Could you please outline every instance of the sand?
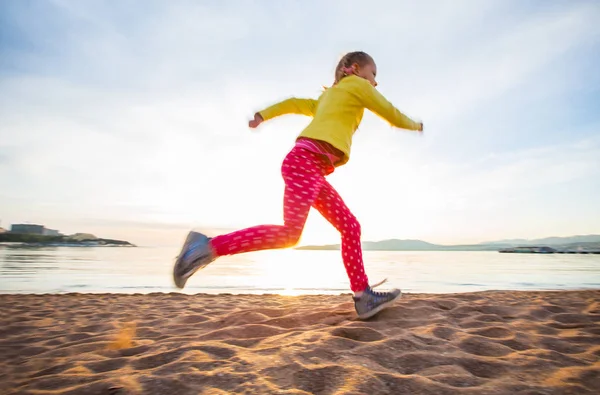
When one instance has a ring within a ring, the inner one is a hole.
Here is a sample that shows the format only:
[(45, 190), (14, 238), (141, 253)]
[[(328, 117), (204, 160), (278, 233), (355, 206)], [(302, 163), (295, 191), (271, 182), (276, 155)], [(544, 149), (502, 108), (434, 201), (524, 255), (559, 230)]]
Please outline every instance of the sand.
[(405, 295), (396, 305), (367, 321), (357, 321), (350, 296), (200, 295), (168, 294), (130, 295), (116, 294), (0, 295), (0, 394), (165, 394), (169, 395), (188, 394), (495, 394), (527, 395), (542, 394), (600, 394), (600, 291), (553, 292), (488, 292), (444, 295), (422, 294)]

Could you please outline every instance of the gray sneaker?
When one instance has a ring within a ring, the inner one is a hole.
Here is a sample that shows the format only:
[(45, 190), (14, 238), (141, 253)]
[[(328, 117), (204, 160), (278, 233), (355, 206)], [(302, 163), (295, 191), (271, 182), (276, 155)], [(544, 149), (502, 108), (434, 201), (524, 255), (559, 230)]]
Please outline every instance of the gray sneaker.
[(388, 292), (379, 292), (373, 291), (372, 287), (367, 287), (359, 298), (353, 297), (355, 304), (355, 308), (359, 319), (366, 319), (371, 317), (392, 304), (401, 297), (401, 292), (398, 288)]
[(215, 255), (210, 246), (210, 238), (198, 232), (190, 231), (184, 243), (180, 253), (175, 262), (173, 273), (173, 278), (175, 283), (178, 288), (183, 288), (188, 280), (195, 272), (204, 267), (216, 259)]

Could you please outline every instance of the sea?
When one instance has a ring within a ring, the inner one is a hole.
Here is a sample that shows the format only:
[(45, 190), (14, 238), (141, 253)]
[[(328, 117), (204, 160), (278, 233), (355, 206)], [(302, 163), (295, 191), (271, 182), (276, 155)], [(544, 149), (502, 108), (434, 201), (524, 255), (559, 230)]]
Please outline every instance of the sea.
[[(0, 245), (0, 293), (60, 294), (65, 293), (162, 293), (179, 292), (189, 294), (207, 293), (212, 294), (278, 294), (285, 295), (350, 293), (349, 283), (338, 251), (312, 251), (288, 249), (256, 252), (220, 258), (194, 275), (183, 290), (174, 287), (172, 276), (172, 268), (179, 247), (35, 247)], [(364, 256), (366, 272), (372, 284), (387, 279), (380, 289), (397, 287), (408, 293), (456, 293), (492, 290), (567, 290), (600, 289), (600, 255), (526, 254), (502, 254), (497, 252), (365, 251)]]

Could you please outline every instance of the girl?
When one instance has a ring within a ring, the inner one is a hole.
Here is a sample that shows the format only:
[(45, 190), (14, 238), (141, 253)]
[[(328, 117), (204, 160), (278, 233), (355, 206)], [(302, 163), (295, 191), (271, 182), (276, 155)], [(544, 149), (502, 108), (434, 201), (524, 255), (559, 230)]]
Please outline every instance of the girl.
[(341, 233), (341, 250), (343, 260), (354, 296), (355, 308), (360, 319), (368, 318), (390, 305), (402, 294), (397, 288), (389, 292), (375, 292), (369, 284), (364, 269), (361, 246), (361, 229), (359, 223), (336, 191), (324, 178), (349, 160), (353, 135), (361, 122), (365, 107), (389, 122), (392, 126), (422, 132), (424, 124), (414, 122), (399, 111), (376, 90), (376, 66), (372, 57), (363, 52), (352, 52), (345, 55), (336, 67), (334, 85), (323, 92), (318, 100), (291, 98), (257, 113), (249, 123), (249, 128), (256, 128), (263, 122), (288, 113), (311, 115), (314, 119), (299, 135), (294, 146), (283, 161), (281, 171), (285, 182), (284, 203), (284, 225), (261, 225), (212, 238), (193, 231), (189, 233), (175, 264), (173, 276), (177, 287), (183, 288), (188, 278), (218, 257), (260, 250), (286, 248), (296, 245), (300, 238), (311, 206), (316, 209)]

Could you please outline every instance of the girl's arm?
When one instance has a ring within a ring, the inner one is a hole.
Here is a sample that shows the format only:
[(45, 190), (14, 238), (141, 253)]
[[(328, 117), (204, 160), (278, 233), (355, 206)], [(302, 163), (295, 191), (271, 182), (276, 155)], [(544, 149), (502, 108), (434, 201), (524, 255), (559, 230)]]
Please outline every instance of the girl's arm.
[(357, 86), (355, 93), (359, 96), (365, 107), (382, 118), (386, 120), (393, 126), (404, 129), (422, 131), (423, 129), (423, 124), (414, 121), (401, 112), (367, 81), (363, 79), (359, 79), (362, 80)]
[(257, 127), (261, 122), (269, 120), (285, 114), (299, 114), (309, 116), (314, 116), (317, 106), (317, 100), (311, 99), (289, 98), (256, 113), (254, 120), (250, 121), (249, 126), (252, 127)]

